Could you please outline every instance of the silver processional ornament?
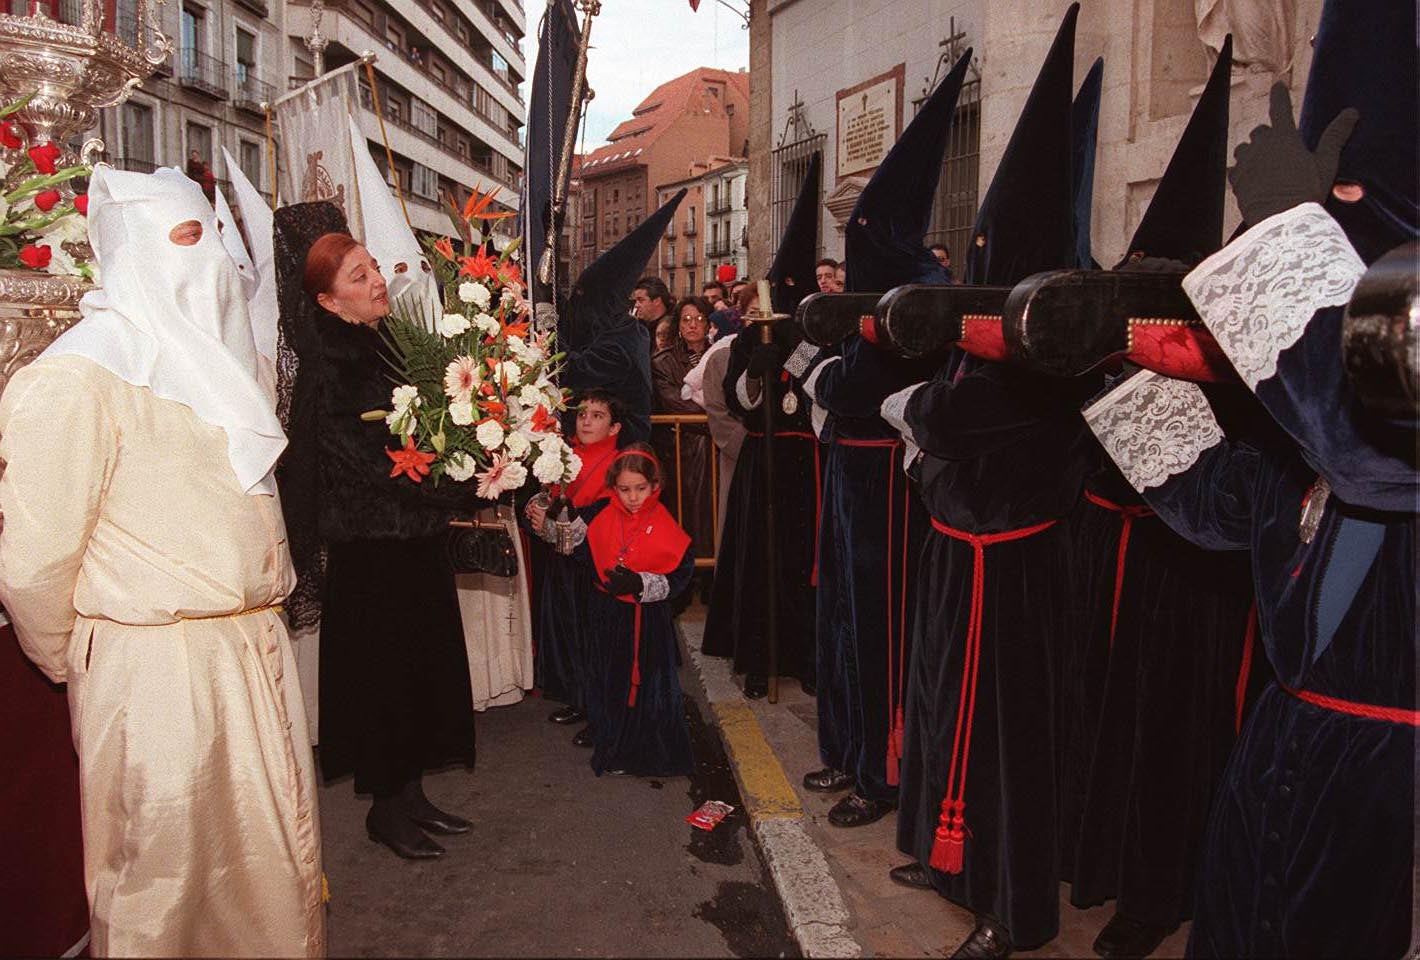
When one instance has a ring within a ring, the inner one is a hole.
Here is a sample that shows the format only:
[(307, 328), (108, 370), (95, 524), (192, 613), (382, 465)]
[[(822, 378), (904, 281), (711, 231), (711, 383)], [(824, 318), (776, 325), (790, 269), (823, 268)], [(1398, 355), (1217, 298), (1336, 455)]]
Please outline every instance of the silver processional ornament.
[(781, 403), (781, 407), (784, 413), (791, 416), (797, 412), (799, 408), (799, 402), (796, 395), (791, 388), (785, 393)]

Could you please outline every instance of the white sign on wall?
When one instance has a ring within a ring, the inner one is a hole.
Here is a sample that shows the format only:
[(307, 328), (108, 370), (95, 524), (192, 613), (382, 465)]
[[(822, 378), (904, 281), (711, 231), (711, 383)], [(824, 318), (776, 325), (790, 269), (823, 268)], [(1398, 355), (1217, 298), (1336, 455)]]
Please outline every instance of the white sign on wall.
[(901, 130), (903, 90), (906, 65), (900, 64), (888, 72), (837, 93), (836, 173), (838, 178), (869, 173), (877, 167), (895, 142)]

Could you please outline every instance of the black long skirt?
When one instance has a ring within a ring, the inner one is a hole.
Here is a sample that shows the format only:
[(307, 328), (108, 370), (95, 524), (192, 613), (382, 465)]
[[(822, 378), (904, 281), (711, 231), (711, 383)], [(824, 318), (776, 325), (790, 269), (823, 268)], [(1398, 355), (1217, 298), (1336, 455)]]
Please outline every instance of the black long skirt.
[(329, 543), (321, 628), (319, 750), (322, 773), (327, 780), (354, 773), (356, 792), (387, 796), (425, 771), (453, 764), (473, 765), (475, 758), (474, 716), (467, 659), (455, 587), (441, 536), (407, 539), (372, 539)]

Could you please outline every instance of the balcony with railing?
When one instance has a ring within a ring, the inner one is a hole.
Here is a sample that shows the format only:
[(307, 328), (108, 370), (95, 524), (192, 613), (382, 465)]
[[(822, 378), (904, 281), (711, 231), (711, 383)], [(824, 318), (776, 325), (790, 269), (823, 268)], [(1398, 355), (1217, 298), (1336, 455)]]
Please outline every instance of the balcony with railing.
[(114, 157), (107, 161), (116, 169), (133, 172), (144, 173), (151, 173), (158, 169), (158, 164), (151, 159), (134, 157)]
[(255, 13), (264, 18), (268, 16), (268, 5), (265, 0), (235, 0), (238, 4)]
[(229, 69), (226, 63), (196, 49), (187, 48), (180, 51), (178, 62), (177, 81), (180, 86), (196, 90), (215, 99), (224, 100), (229, 97), (228, 83)]
[(691, 246), (686, 249), (683, 256), (682, 263), (684, 266), (691, 267), (695, 266), (697, 262), (695, 247)]
[(233, 92), (232, 101), (235, 108), (262, 115), (264, 111), (262, 104), (275, 100), (276, 89), (274, 85), (265, 82), (239, 67), (233, 74)]
[(715, 240), (706, 244), (706, 258), (723, 258), (730, 256), (731, 246), (728, 240)]
[(709, 216), (716, 216), (726, 214), (730, 212), (733, 206), (729, 196), (723, 196), (723, 198), (718, 197), (714, 199), (706, 206), (706, 214)]
[(676, 265), (676, 253), (673, 245), (669, 245), (664, 248), (661, 260), (661, 266), (665, 269), (673, 269)]
[(689, 237), (694, 237), (697, 233), (697, 225), (693, 219), (689, 219), (684, 223), (683, 232), (684, 236)]

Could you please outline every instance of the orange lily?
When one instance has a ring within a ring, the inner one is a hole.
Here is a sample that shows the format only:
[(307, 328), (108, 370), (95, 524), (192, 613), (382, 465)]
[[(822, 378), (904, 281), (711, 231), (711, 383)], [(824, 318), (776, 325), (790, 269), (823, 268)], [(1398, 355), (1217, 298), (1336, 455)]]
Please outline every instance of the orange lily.
[(463, 216), (465, 220), (479, 219), (484, 220), (499, 220), (514, 216), (515, 211), (490, 211), (489, 209), (500, 189), (496, 187), (487, 194), (480, 194), (476, 188), (471, 188), (471, 193), (463, 209)]
[(455, 255), (450, 238), (443, 237), (436, 241), (433, 246), (434, 250), (447, 260), (451, 261), (455, 259)]
[(480, 404), (481, 409), (488, 415), (485, 419), (497, 419), (501, 423), (503, 417), (506, 412), (506, 407), (503, 403), (495, 401), (485, 401)]
[(401, 450), (397, 451), (386, 449), (386, 453), (394, 465), (390, 473), (392, 479), (404, 474), (415, 483), (421, 483), (423, 477), (430, 473), (430, 465), (436, 458), (436, 454), (419, 451), (415, 445), (414, 438), (410, 436)]
[(531, 427), (534, 432), (548, 432), (555, 429), (557, 422), (556, 418), (549, 413), (545, 405), (539, 404), (535, 410), (531, 422)]
[(498, 272), (496, 258), (490, 257), (486, 251), (486, 247), (481, 246), (474, 256), (458, 258), (462, 268), (459, 272), (461, 276), (466, 276), (476, 280), (487, 278), (497, 278)]
[(504, 323), (504, 332), (509, 336), (517, 336), (525, 339), (529, 329), (529, 323), (526, 321), (514, 323)]
[(520, 266), (517, 263), (509, 262), (503, 265), (500, 277), (499, 279), (506, 285), (520, 287), (524, 286), (523, 278)]

